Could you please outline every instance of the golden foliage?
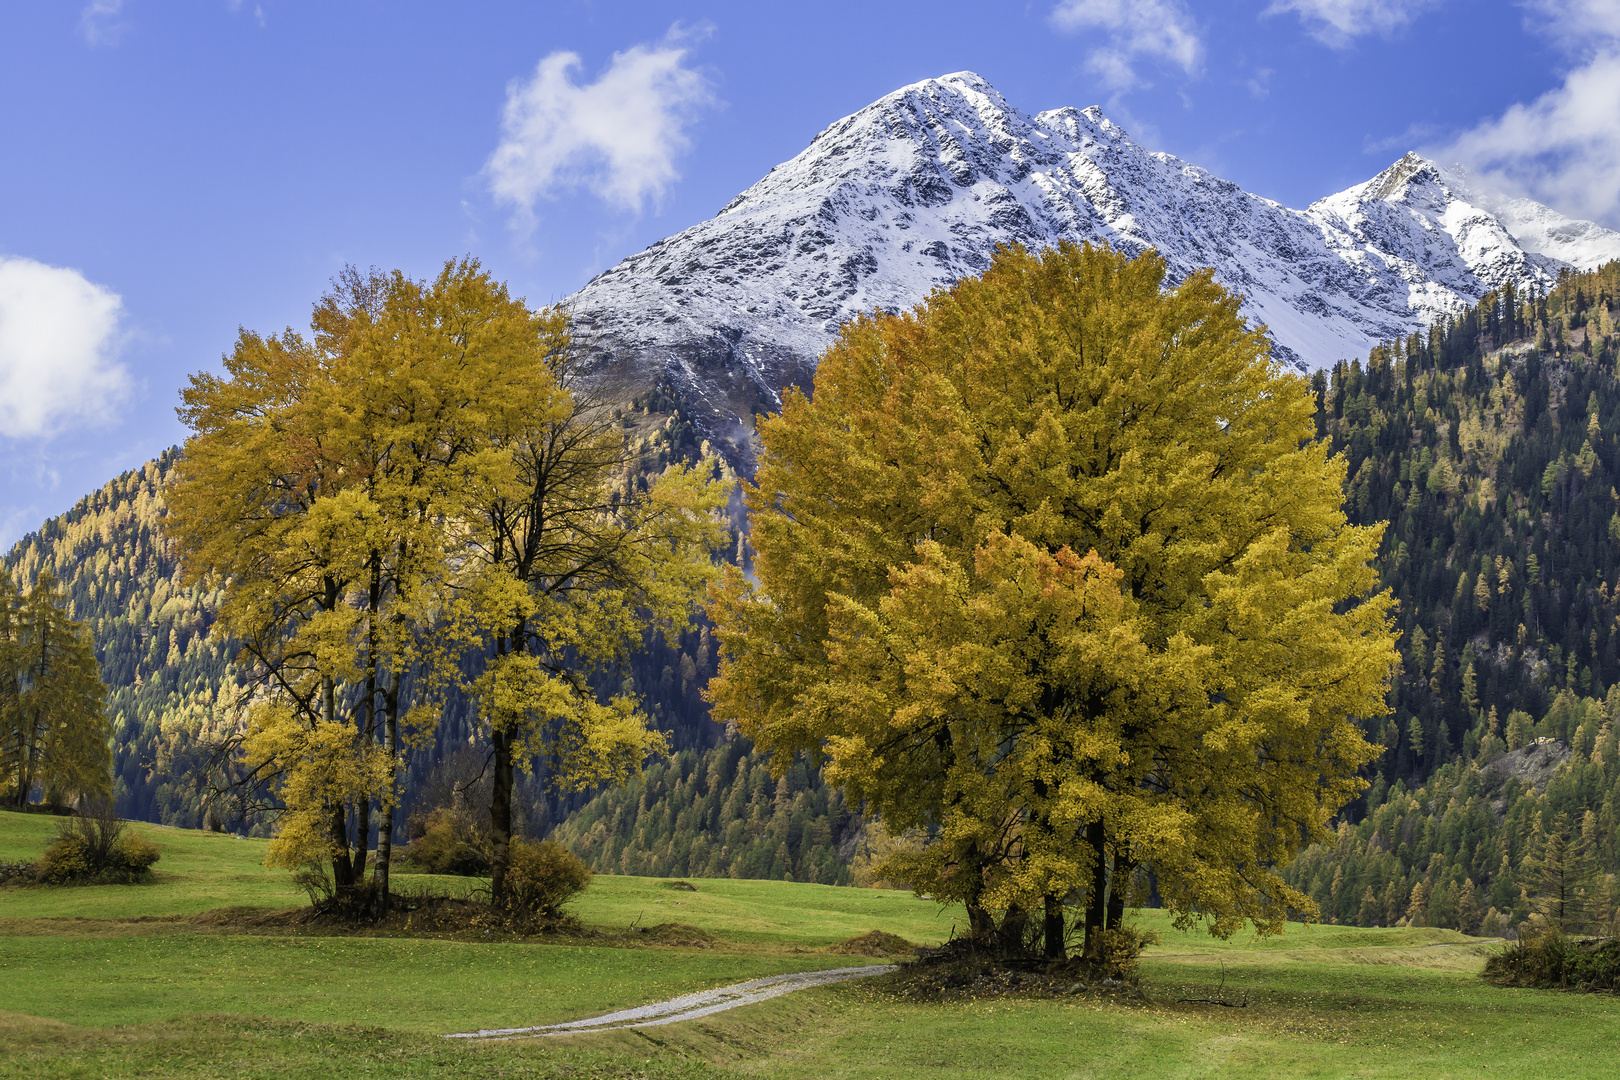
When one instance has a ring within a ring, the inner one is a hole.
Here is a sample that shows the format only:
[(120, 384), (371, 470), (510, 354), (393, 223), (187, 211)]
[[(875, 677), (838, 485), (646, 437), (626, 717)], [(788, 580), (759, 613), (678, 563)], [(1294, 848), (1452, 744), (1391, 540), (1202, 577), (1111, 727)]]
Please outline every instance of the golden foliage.
[(1164, 260), (1066, 244), (1040, 255), (1004, 249), (984, 276), (935, 293), (913, 313), (849, 323), (820, 363), (813, 398), (793, 391), (759, 431), (764, 447), (749, 498), (757, 584), (732, 571), (710, 600), (725, 656), (711, 691), (718, 718), (731, 719), (781, 762), (802, 751), (826, 757), (829, 777), (879, 812), (891, 830), (928, 829), (932, 842), (889, 868), (919, 889), (999, 910), (1075, 894), (1096, 909), (1111, 867), (1118, 896), (1134, 866), (1150, 866), (1167, 904), (1226, 935), (1247, 919), (1268, 930), (1308, 903), (1274, 873), (1363, 785), (1355, 773), (1373, 754), (1350, 718), (1380, 715), (1393, 649), (1388, 596), (1372, 596), (1379, 529), (1350, 528), (1340, 508), (1344, 463), (1313, 441), (1312, 407), (1304, 381), (1273, 368), (1264, 338), (1238, 318), (1238, 301), (1202, 272), (1163, 292)]
[[(222, 588), (218, 626), (241, 643), (259, 681), (240, 749), (255, 774), (271, 777), (284, 808), (270, 860), (294, 868), (330, 857), (339, 891), (352, 885), (350, 839), (364, 847), (372, 801), (384, 811), (383, 838), (390, 835), (401, 742), (425, 748), (438, 719), (437, 697), (453, 684), (471, 692), (497, 755), (493, 847), (497, 902), (506, 863), (511, 770), (543, 755), (560, 787), (580, 788), (624, 779), (665, 744), (629, 695), (600, 701), (585, 674), (623, 658), (646, 626), (681, 627), (713, 572), (709, 553), (725, 535), (715, 513), (725, 500), (713, 461), (694, 469), (672, 468), (644, 495), (621, 498), (617, 487), (627, 456), (624, 433), (600, 405), (579, 393), (565, 311), (531, 311), (470, 259), (449, 263), (433, 282), (346, 271), (316, 307), (310, 340), (292, 331), (266, 338), (243, 330), (223, 377), (194, 375), (179, 414), (193, 430), (169, 493), (167, 526), (190, 583)], [(379, 840), (379, 887), (386, 896), (387, 839)]]

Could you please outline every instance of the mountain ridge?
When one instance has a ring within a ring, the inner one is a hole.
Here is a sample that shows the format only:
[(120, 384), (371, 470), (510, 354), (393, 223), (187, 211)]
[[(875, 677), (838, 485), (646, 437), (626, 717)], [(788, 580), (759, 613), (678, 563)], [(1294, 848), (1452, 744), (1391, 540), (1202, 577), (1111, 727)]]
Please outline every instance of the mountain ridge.
[[(843, 321), (859, 312), (905, 310), (937, 288), (986, 268), (996, 244), (1047, 247), (1061, 240), (1107, 242), (1135, 252), (1154, 246), (1167, 258), (1172, 281), (1208, 265), (1225, 285), (1246, 295), (1245, 313), (1269, 329), (1278, 358), (1302, 370), (1324, 368), (1469, 307), (1510, 280), (1546, 291), (1567, 262), (1544, 250), (1601, 261), (1620, 256), (1620, 235), (1523, 200), (1486, 200), (1474, 180), (1410, 153), (1370, 180), (1294, 211), (1171, 155), (1146, 151), (1096, 106), (1025, 115), (971, 71), (902, 87), (822, 130), (799, 155), (778, 165), (708, 218), (605, 270), (568, 300), (581, 336), (605, 373), (633, 384), (665, 384), (682, 399), (700, 428), (746, 459), (753, 413), (774, 411), (786, 385), (809, 386), (817, 358)], [(1509, 209), (1540, 251), (1521, 244), (1484, 202)]]

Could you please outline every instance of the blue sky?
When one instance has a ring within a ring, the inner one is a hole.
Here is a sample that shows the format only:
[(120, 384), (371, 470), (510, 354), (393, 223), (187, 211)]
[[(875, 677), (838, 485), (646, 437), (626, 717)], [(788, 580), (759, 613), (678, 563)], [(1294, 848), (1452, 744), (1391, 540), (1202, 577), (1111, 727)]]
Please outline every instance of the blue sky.
[(1463, 162), (1566, 212), (1620, 228), (1620, 0), (1208, 0), (1043, 0), (1037, 3), (594, 3), (415, 3), (404, 0), (9, 0), (0, 11), (0, 545), (11, 542), (98, 485), (184, 438), (172, 409), (188, 373), (215, 367), (241, 325), (266, 332), (306, 324), (311, 303), (346, 262), (429, 275), (447, 258), (471, 252), (534, 304), (558, 301), (618, 259), (710, 215), (836, 119), (909, 82), (966, 68), (982, 74), (1023, 111), (1097, 104), (1142, 142), (1205, 166), (1253, 191), (1297, 207), (1369, 177), (1411, 147)]

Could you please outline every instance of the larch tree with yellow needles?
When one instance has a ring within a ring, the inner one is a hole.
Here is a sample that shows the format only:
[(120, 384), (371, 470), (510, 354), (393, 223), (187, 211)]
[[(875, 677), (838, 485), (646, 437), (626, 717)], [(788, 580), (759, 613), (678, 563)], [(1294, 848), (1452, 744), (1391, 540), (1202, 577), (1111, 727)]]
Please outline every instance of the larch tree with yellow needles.
[(1166, 290), (1162, 258), (1066, 244), (1041, 254), (1002, 249), (985, 275), (936, 292), (913, 312), (848, 323), (819, 364), (813, 395), (788, 393), (781, 414), (760, 423), (761, 464), (748, 493), (757, 582), (731, 571), (708, 606), (723, 645), (722, 667), (710, 690), (715, 710), (784, 762), (803, 752), (825, 759), (828, 777), (880, 816), (892, 834), (920, 828), (930, 841), (888, 869), (921, 892), (966, 903), (975, 936), (1042, 937), (1047, 955), (1063, 956), (1068, 905), (1082, 911), (1086, 955), (1099, 959), (1134, 889), (1147, 879), (1185, 923), (1203, 917), (1222, 936), (1248, 921), (1268, 932), (1311, 905), (1276, 873), (1363, 785), (1357, 770), (1374, 756), (1354, 720), (1383, 714), (1385, 683), (1395, 656), (1388, 595), (1374, 595), (1378, 528), (1351, 528), (1341, 510), (1344, 464), (1316, 440), (1306, 382), (1275, 367), (1263, 336), (1240, 319), (1237, 300), (1203, 271)]
[(93, 644), (85, 627), (69, 616), (69, 600), (50, 573), (42, 573), (26, 595), (18, 590), (0, 566), (0, 800), (20, 807), (27, 806), (38, 788), (48, 803), (61, 804), (75, 799), (98, 800), (110, 796), (112, 784), (111, 724), (105, 713), (105, 691)]

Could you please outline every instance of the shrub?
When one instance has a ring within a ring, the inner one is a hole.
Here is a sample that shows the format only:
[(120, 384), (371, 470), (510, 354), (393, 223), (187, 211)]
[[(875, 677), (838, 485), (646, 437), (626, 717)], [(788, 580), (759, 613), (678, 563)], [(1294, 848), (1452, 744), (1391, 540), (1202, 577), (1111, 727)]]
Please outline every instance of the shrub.
[(1105, 975), (1129, 980), (1135, 977), (1143, 950), (1148, 946), (1159, 944), (1160, 938), (1156, 931), (1140, 929), (1134, 926), (1123, 925), (1107, 930), (1103, 933), (1101, 973)]
[(116, 855), (122, 869), (134, 874), (143, 874), (160, 859), (160, 852), (157, 846), (141, 834), (130, 830), (124, 836), (117, 850)]
[(586, 864), (567, 848), (552, 840), (538, 842), (515, 837), (511, 842), (506, 887), (509, 905), (516, 910), (549, 919), (560, 918), (560, 906), (588, 887), (592, 874)]
[(1555, 928), (1541, 932), (1524, 935), (1520, 942), (1489, 958), (1483, 971), (1486, 980), (1497, 985), (1556, 989), (1601, 990), (1613, 991), (1620, 988), (1620, 939), (1578, 939), (1565, 936)]
[(59, 833), (30, 871), (34, 881), (50, 885), (97, 883), (127, 883), (147, 878), (152, 865), (160, 859), (159, 849), (143, 836), (127, 829), (108, 803), (88, 807), (81, 815), (66, 819), (59, 828)]
[(433, 811), (419, 822), (420, 834), (408, 847), (404, 857), (405, 864), (424, 873), (482, 876), (489, 872), (490, 865), (479, 831), (467, 815), (451, 808), (442, 808)]

